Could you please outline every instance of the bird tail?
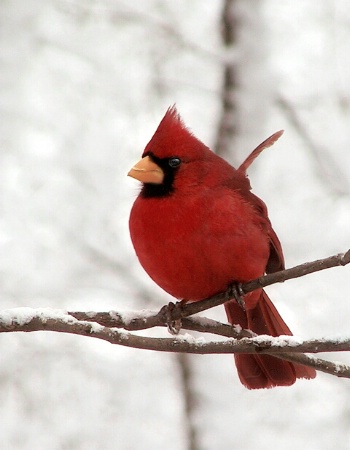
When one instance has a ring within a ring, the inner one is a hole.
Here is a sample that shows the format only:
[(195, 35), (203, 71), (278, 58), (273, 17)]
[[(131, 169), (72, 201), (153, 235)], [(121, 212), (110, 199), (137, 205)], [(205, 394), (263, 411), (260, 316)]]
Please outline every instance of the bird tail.
[[(270, 388), (277, 386), (289, 386), (295, 383), (296, 379), (301, 378), (311, 379), (316, 377), (316, 373), (314, 369), (298, 364), (293, 363), (268, 355), (242, 354), (235, 354), (235, 361), (239, 377), (243, 385), (250, 389)], [(243, 328), (249, 329), (254, 332), (260, 335), (265, 334), (273, 336), (286, 335), (292, 335), (290, 330), (267, 295), (264, 290), (252, 292), (246, 296), (249, 300), (248, 306), (254, 304), (253, 308), (248, 308), (245, 312), (234, 299), (224, 304), (228, 320), (232, 324), (238, 324)]]

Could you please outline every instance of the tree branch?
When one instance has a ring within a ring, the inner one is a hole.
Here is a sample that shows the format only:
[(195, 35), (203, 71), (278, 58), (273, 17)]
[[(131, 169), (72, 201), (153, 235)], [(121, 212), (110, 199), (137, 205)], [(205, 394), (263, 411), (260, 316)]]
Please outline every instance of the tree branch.
[[(304, 355), (303, 351), (309, 353), (350, 351), (350, 338), (336, 339), (315, 339), (303, 341), (292, 336), (258, 336), (249, 330), (245, 330), (238, 326), (233, 326), (202, 317), (187, 317), (193, 314), (223, 303), (232, 298), (232, 288), (224, 292), (199, 302), (164, 306), (160, 311), (116, 312), (66, 312), (47, 309), (16, 308), (0, 312), (0, 332), (14, 332), (53, 331), (93, 337), (115, 344), (142, 349), (170, 352), (209, 354), (236, 353), (248, 353), (271, 354), (279, 358), (313, 367), (318, 370), (341, 377), (350, 378), (350, 368), (344, 364), (328, 362), (322, 359)], [(241, 285), (241, 289), (246, 293), (278, 282), (282, 282), (331, 267), (344, 266), (350, 263), (350, 250), (343, 254), (335, 255), (324, 259), (311, 262), (265, 276)], [(170, 338), (154, 338), (136, 335), (127, 331), (145, 329), (157, 326), (167, 326), (170, 321), (181, 320), (182, 329), (214, 334), (226, 337), (226, 341), (213, 341), (207, 342), (202, 338), (196, 339), (188, 335), (182, 335)]]
[[(70, 312), (70, 314), (80, 320), (92, 320), (105, 326), (121, 328), (131, 331), (140, 330), (158, 326), (163, 326), (169, 322), (169, 315), (173, 321), (184, 318), (222, 304), (232, 298), (232, 290), (230, 287), (227, 291), (197, 302), (183, 304), (179, 307), (173, 308), (170, 312), (168, 306), (164, 307), (158, 312), (148, 310), (125, 315), (116, 312), (112, 313), (92, 313)], [(241, 285), (241, 289), (245, 294), (264, 287), (277, 283), (304, 276), (319, 271), (339, 266), (344, 266), (350, 263), (350, 249), (347, 252), (311, 262), (306, 263), (284, 270), (266, 275)], [(239, 338), (243, 335), (233, 337)]]
[(269, 336), (256, 336), (251, 338), (231, 339), (224, 341), (213, 341), (207, 342), (202, 338), (196, 339), (188, 334), (169, 338), (155, 338), (135, 335), (126, 331), (122, 331), (86, 321), (78, 321), (66, 312), (46, 309), (16, 308), (11, 310), (5, 310), (0, 313), (0, 332), (7, 332), (22, 331), (26, 332), (41, 331), (53, 331), (92, 337), (123, 346), (155, 351), (203, 354), (250, 353), (267, 354), (272, 354), (276, 357), (304, 364), (319, 370), (339, 377), (350, 378), (350, 367), (341, 363), (334, 363), (302, 354), (295, 355), (293, 354), (306, 351), (314, 353), (326, 351), (343, 351), (350, 350), (350, 338), (302, 341), (292, 336), (273, 337)]

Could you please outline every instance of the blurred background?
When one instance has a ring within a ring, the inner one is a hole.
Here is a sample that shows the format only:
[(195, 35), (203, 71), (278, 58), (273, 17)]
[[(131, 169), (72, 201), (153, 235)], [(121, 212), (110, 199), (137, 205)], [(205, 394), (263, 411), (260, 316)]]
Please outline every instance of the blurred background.
[[(1, 308), (28, 306), (84, 310), (126, 310), (157, 309), (170, 300), (142, 271), (131, 247), (128, 230), (128, 214), (140, 187), (125, 174), (141, 154), (167, 108), (174, 103), (195, 135), (235, 165), (240, 163), (250, 151), (274, 131), (285, 129), (282, 139), (259, 157), (249, 172), (254, 192), (268, 204), (271, 221), (284, 247), (287, 267), (348, 250), (350, 239), (350, 6), (348, 0), (283, 0), (136, 0), (132, 2), (115, 0), (2, 0), (0, 11), (0, 285)], [(231, 356), (201, 356), (168, 354), (121, 348), (87, 338), (40, 332), (0, 335), (0, 448), (12, 450), (133, 449), (204, 450), (294, 448), (325, 450), (350, 448), (350, 382), (320, 373), (315, 381), (298, 381), (293, 387), (249, 392), (239, 383)], [(349, 335), (349, 268), (332, 269), (268, 288), (268, 293), (295, 334), (303, 338)], [(225, 321), (223, 307), (207, 312), (206, 316)], [(346, 353), (321, 356), (350, 363)], [(166, 336), (165, 330), (153, 330), (147, 334)]]

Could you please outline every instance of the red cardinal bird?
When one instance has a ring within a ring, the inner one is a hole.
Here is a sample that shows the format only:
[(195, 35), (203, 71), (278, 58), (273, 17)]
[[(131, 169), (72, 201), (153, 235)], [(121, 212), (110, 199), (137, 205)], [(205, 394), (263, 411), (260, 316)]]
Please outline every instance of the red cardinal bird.
[[(262, 143), (237, 170), (214, 153), (193, 135), (185, 126), (175, 108), (171, 106), (166, 113), (152, 138), (145, 148), (142, 159), (131, 169), (128, 175), (142, 182), (142, 189), (133, 206), (129, 223), (132, 242), (141, 265), (153, 280), (162, 288), (174, 297), (188, 301), (198, 301), (226, 290), (232, 282), (245, 282), (284, 268), (282, 248), (268, 218), (266, 204), (252, 193), (246, 170), (259, 153), (278, 139), (282, 132), (277, 133)], [(312, 369), (266, 355), (236, 354), (235, 360), (240, 381), (249, 389), (267, 388), (292, 385), (297, 378), (314, 378), (317, 373)], [(275, 336), (292, 334), (263, 289), (244, 295), (245, 310), (234, 299), (224, 304), (229, 322), (251, 330), (256, 333)]]

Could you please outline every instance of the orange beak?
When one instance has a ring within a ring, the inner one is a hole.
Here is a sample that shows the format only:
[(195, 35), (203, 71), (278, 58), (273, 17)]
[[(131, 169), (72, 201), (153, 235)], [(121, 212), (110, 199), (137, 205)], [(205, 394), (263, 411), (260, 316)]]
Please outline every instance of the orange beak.
[(128, 176), (132, 177), (143, 183), (162, 184), (164, 177), (164, 173), (162, 169), (155, 163), (151, 160), (149, 156), (143, 158), (128, 172)]

